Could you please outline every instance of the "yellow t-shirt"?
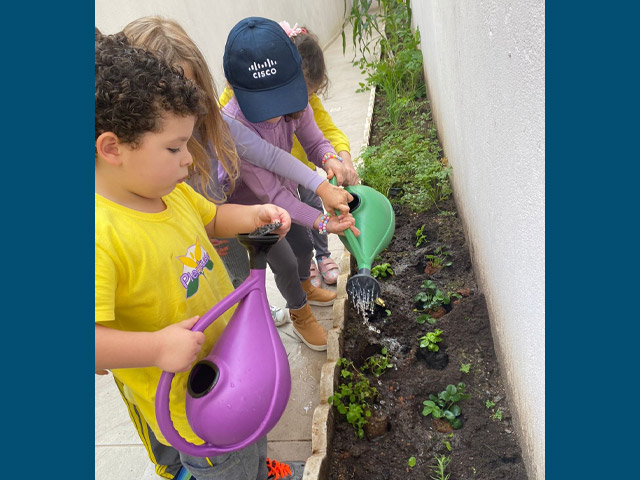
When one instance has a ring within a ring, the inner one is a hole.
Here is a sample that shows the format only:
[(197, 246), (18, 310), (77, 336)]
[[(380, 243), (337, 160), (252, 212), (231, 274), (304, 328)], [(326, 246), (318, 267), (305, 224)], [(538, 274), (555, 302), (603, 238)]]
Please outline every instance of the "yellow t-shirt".
[[(350, 145), (347, 137), (333, 122), (329, 114), (324, 107), (319, 97), (315, 94), (310, 97), (309, 102), (314, 113), (314, 118), (318, 127), (322, 132), (324, 137), (329, 141), (336, 152), (346, 151), (350, 152)], [(306, 165), (312, 170), (316, 170), (316, 165), (309, 161), (304, 150), (298, 140), (294, 135), (292, 149), (290, 153)], [(227, 85), (219, 99), (219, 106), (224, 107), (234, 95), (233, 90)]]
[[(205, 313), (234, 289), (224, 266), (208, 238), (204, 226), (213, 220), (217, 207), (182, 182), (168, 195), (162, 198), (167, 208), (161, 213), (144, 213), (121, 206), (99, 195), (95, 194), (95, 322), (108, 327), (128, 331), (157, 331), (169, 325)], [(125, 392), (130, 401), (136, 404), (160, 441), (168, 445), (157, 424), (154, 405), (156, 388), (162, 371), (155, 367), (115, 369), (111, 372), (126, 385)], [(172, 385), (170, 403), (173, 423), (178, 431), (187, 441), (197, 444), (204, 443), (190, 429), (186, 418), (185, 405), (186, 382), (189, 372), (175, 374)], [(233, 310), (232, 308), (205, 330), (206, 339), (199, 360), (208, 354), (227, 324)]]

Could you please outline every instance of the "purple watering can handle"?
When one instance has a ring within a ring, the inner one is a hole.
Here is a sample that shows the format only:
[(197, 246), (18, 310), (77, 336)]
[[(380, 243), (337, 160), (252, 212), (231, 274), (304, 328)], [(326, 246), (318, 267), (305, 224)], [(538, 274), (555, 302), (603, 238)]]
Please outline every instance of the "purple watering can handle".
[[(196, 445), (185, 440), (176, 430), (171, 418), (169, 403), (171, 384), (175, 374), (164, 371), (161, 375), (156, 392), (155, 407), (157, 420), (162, 433), (170, 444), (179, 451), (196, 456), (214, 456), (235, 451), (252, 443), (262, 436), (262, 428), (257, 429), (256, 433), (243, 441), (236, 444), (224, 447), (219, 447), (206, 443), (202, 445)], [(260, 281), (264, 282), (264, 273), (255, 275), (253, 269), (249, 278), (198, 320), (191, 330), (196, 331), (203, 331), (226, 311), (245, 297), (251, 290), (260, 289)], [(269, 418), (274, 408), (273, 401), (265, 418)]]

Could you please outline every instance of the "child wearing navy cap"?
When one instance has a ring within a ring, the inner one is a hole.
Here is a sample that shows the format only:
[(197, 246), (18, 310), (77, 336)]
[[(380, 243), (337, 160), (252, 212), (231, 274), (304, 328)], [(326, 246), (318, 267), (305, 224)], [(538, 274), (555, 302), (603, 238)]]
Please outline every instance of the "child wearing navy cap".
[[(319, 129), (313, 117), (313, 112), (308, 102), (308, 94), (300, 54), (283, 29), (274, 21), (260, 17), (249, 17), (238, 22), (228, 35), (223, 60), (224, 73), (235, 95), (222, 110), (256, 132), (260, 137), (288, 152), (292, 149), (294, 132), (310, 161), (326, 170), (329, 176), (344, 171), (341, 159)], [(294, 332), (309, 348), (320, 351), (326, 350), (327, 331), (318, 323), (309, 305), (333, 305), (337, 293), (311, 285), (309, 268), (313, 254), (309, 228), (314, 228), (321, 234), (342, 232), (348, 227), (358, 234), (352, 215), (338, 217), (324, 214), (299, 200), (296, 183), (241, 160), (239, 180), (228, 201), (246, 205), (269, 202), (287, 209), (292, 219), (292, 227), (285, 239), (271, 249), (267, 258), (279, 290), (287, 302)], [(225, 172), (219, 169), (219, 176), (224, 182)]]

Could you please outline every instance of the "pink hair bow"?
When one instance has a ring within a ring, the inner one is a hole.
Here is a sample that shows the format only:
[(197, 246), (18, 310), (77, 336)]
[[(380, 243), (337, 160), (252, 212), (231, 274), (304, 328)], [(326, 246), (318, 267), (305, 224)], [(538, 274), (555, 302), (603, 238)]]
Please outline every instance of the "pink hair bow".
[(290, 25), (287, 21), (283, 21), (279, 22), (279, 24), (283, 29), (288, 36), (290, 38), (294, 37), (300, 34), (304, 34), (307, 33), (306, 29), (299, 27), (297, 23), (292, 27)]

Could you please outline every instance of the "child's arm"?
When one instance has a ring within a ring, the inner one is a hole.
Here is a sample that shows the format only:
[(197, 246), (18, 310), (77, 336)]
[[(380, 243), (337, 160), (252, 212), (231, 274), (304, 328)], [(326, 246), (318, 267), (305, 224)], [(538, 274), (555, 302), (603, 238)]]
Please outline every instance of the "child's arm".
[(318, 96), (314, 93), (308, 101), (313, 110), (314, 118), (318, 127), (324, 136), (331, 144), (340, 157), (342, 158), (345, 171), (342, 185), (355, 185), (359, 183), (359, 179), (356, 171), (353, 165), (350, 153), (350, 145), (347, 137), (334, 123), (330, 115), (326, 110)]
[(154, 332), (136, 332), (116, 330), (99, 324), (95, 324), (95, 371), (106, 369), (146, 367), (154, 366), (173, 373), (187, 371), (195, 361), (202, 347), (205, 337), (203, 332), (194, 332), (190, 330), (199, 318), (199, 315)]
[(245, 161), (293, 181), (318, 194), (327, 209), (336, 210), (346, 214), (349, 210), (348, 202), (353, 200), (352, 196), (344, 190), (334, 186), (315, 172), (311, 170), (290, 154), (268, 142), (237, 120), (223, 113), (222, 117), (228, 126), (239, 156)]
[(284, 209), (275, 205), (269, 204), (248, 205), (228, 204), (224, 204), (217, 207), (216, 214), (214, 218), (205, 228), (209, 237), (226, 238), (234, 237), (238, 233), (249, 233), (261, 226), (272, 223), (278, 222), (283, 225), (278, 229), (273, 231), (282, 237), (289, 231), (291, 224), (291, 218), (288, 212)]

